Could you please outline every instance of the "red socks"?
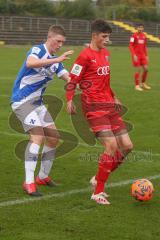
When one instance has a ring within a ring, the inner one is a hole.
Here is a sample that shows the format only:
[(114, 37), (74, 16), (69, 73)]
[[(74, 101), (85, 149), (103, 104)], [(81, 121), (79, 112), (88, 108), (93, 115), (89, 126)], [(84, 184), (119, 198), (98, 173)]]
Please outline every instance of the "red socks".
[(112, 172), (122, 163), (124, 158), (125, 158), (123, 154), (118, 150), (117, 150), (114, 156), (113, 161), (112, 168)]
[[(135, 80), (135, 85), (139, 85), (139, 83), (140, 73), (138, 72), (136, 72), (134, 76)], [(144, 83), (146, 81), (148, 73), (148, 71), (144, 71), (142, 75), (142, 83)]]
[(104, 153), (100, 156), (99, 163), (99, 168), (96, 176), (97, 184), (94, 194), (97, 194), (101, 192), (104, 192), (105, 183), (107, 180), (112, 169), (113, 159), (113, 157), (105, 153)]
[(142, 75), (142, 83), (144, 83), (146, 81), (148, 73), (148, 71), (144, 71)]
[(135, 78), (135, 85), (139, 85), (139, 81), (140, 73), (138, 72), (136, 72), (134, 76)]
[(99, 168), (97, 173), (96, 176), (97, 183), (94, 194), (97, 194), (101, 192), (104, 192), (105, 184), (106, 180), (107, 181), (111, 171), (112, 173), (123, 161), (126, 156), (129, 152), (130, 151), (126, 150), (124, 156), (118, 149), (113, 157), (105, 153), (102, 154), (99, 159)]

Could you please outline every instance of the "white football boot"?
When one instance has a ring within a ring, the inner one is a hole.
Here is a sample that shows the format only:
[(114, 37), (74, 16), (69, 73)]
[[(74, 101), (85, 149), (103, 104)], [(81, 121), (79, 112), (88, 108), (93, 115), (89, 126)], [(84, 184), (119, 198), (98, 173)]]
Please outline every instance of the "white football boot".
[(107, 198), (106, 193), (102, 192), (98, 194), (92, 194), (91, 199), (92, 200), (93, 200), (97, 203), (103, 205), (110, 205), (110, 203), (107, 199), (106, 196)]
[(145, 90), (150, 90), (152, 88), (150, 86), (145, 83), (142, 83), (142, 88)]
[(143, 89), (138, 85), (136, 85), (135, 88), (136, 91), (143, 91)]
[[(90, 183), (93, 189), (94, 190), (97, 184), (97, 181), (94, 175), (90, 180)], [(104, 192), (102, 193), (106, 196), (104, 197), (109, 197), (110, 195)]]

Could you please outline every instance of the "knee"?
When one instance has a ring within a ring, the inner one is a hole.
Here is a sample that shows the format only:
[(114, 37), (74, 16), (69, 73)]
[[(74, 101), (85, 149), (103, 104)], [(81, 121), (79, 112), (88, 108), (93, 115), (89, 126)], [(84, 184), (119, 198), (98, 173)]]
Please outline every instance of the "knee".
[(59, 138), (53, 138), (52, 140), (51, 138), (51, 143), (52, 147), (56, 147), (59, 143)]
[(128, 143), (130, 144), (126, 144), (124, 147), (124, 151), (127, 151), (128, 153), (132, 151), (134, 147), (133, 144), (134, 143)]
[(39, 135), (32, 135), (30, 138), (31, 141), (39, 145), (43, 144), (45, 140), (45, 137), (42, 135), (43, 136)]
[(49, 145), (52, 149), (52, 146), (54, 148), (58, 145), (60, 138), (60, 136), (57, 130), (53, 129), (51, 131), (51, 128), (48, 132), (47, 130), (47, 133), (45, 137), (48, 147)]
[(111, 147), (112, 152), (115, 153), (117, 151), (118, 147), (117, 143), (116, 142), (112, 144)]
[(135, 70), (135, 74), (138, 73), (140, 73), (141, 72), (141, 68), (140, 67), (136, 67)]
[(44, 132), (42, 128), (40, 127), (36, 127), (32, 129), (29, 131), (30, 136), (30, 140), (36, 144), (40, 145), (44, 143), (45, 139)]
[(46, 141), (48, 146), (52, 148), (54, 148), (58, 145), (59, 141), (59, 138), (57, 137), (46, 137)]
[(144, 73), (145, 72), (148, 72), (148, 65), (145, 65), (143, 68)]
[(110, 141), (110, 144), (105, 145), (105, 152), (109, 154), (110, 155), (114, 155), (118, 148), (117, 142), (116, 141), (112, 141), (111, 143)]

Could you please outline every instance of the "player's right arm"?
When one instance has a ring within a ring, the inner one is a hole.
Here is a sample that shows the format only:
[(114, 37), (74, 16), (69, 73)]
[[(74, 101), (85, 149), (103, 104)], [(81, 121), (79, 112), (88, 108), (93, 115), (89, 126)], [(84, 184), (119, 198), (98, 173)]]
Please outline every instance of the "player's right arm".
[(67, 107), (67, 111), (69, 114), (73, 114), (76, 113), (76, 108), (73, 102), (73, 99), (77, 85), (83, 78), (85, 72), (87, 68), (88, 62), (85, 56), (81, 53), (77, 59), (76, 60), (71, 69), (70, 74), (70, 80), (67, 84), (66, 87), (66, 91)]
[(138, 59), (134, 49), (135, 41), (135, 35), (133, 34), (130, 38), (129, 48), (135, 62), (136, 61), (138, 60)]
[(56, 63), (59, 63), (64, 61), (68, 59), (69, 59), (69, 55), (73, 54), (73, 51), (71, 50), (66, 52), (65, 52), (60, 56), (55, 58), (47, 59), (42, 59), (37, 57), (37, 55), (32, 53), (32, 54), (28, 56), (26, 63), (26, 66), (29, 68), (38, 68), (42, 67)]

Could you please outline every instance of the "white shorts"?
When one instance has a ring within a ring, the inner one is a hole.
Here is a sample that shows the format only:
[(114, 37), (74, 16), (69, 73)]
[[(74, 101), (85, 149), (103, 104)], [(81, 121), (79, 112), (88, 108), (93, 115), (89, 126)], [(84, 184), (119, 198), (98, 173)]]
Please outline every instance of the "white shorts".
[(43, 104), (39, 106), (37, 105), (33, 105), (29, 102), (22, 104), (13, 103), (12, 106), (12, 108), (14, 112), (18, 118), (21, 122), (23, 126), (25, 132), (27, 132), (31, 129), (37, 127), (46, 127), (50, 125), (55, 125), (55, 124), (52, 117), (45, 106)]

